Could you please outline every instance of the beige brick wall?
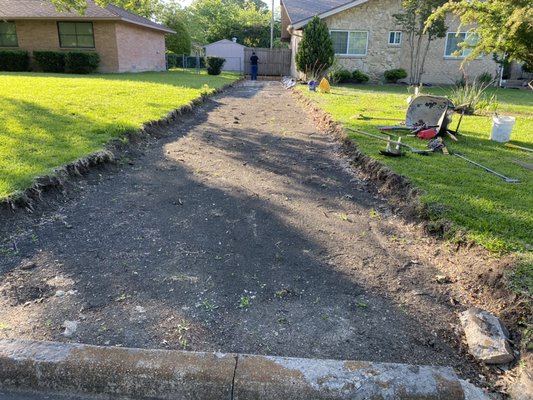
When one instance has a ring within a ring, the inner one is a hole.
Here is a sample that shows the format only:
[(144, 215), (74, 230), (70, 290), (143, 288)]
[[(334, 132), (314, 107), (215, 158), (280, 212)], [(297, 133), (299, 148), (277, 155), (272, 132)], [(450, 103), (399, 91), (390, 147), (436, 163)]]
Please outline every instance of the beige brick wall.
[[(400, 30), (393, 15), (402, 11), (401, 0), (372, 0), (363, 4), (324, 19), (330, 30), (352, 30), (368, 32), (368, 48), (366, 56), (338, 56), (340, 65), (351, 71), (357, 69), (362, 71), (369, 75), (372, 81), (384, 81), (383, 72), (388, 69), (403, 68), (409, 72), (409, 57), (408, 44), (404, 34), (401, 46), (388, 45), (389, 32)], [(456, 59), (444, 57), (445, 39), (440, 39), (432, 42), (425, 66), (425, 72), (422, 78), (424, 83), (443, 84), (452, 84), (463, 75), (460, 70), (461, 59)], [(481, 59), (466, 63), (465, 70), (468, 77), (474, 77), (486, 71), (495, 76), (496, 66), (490, 55)], [(458, 23), (450, 19), (448, 22), (450, 27), (448, 31), (455, 31)], [(292, 40), (293, 53), (295, 53), (297, 41)]]
[(116, 72), (118, 69), (118, 57), (115, 36), (115, 22), (95, 21), (93, 25), (95, 41), (95, 49), (83, 49), (61, 48), (60, 45), (57, 25), (57, 21), (46, 21), (18, 20), (16, 24), (17, 33), (19, 48), (30, 51), (39, 50), (68, 51), (95, 51), (99, 53), (101, 59), (99, 72)]
[(165, 46), (165, 36), (163, 32), (145, 28), (131, 24), (121, 23), (116, 23), (116, 31), (118, 47), (119, 67), (119, 72), (166, 71)]

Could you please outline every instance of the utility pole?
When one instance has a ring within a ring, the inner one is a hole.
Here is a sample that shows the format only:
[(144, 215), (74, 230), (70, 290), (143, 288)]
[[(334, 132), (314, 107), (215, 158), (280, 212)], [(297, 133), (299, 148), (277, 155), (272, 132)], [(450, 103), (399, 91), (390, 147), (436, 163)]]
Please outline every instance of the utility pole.
[(270, 42), (270, 46), (271, 50), (273, 48), (274, 32), (274, 0), (272, 0), (271, 19), (271, 23)]

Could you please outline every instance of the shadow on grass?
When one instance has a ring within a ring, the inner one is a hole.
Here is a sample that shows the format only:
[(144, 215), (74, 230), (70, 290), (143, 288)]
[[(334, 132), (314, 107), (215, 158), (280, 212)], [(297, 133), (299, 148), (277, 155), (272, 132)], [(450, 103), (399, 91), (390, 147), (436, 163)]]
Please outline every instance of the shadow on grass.
[[(4, 98), (5, 113), (12, 118), (0, 119), (0, 130), (3, 134), (7, 145), (9, 145), (9, 151), (0, 156), (0, 178), (10, 183), (8, 187), (14, 192), (26, 188), (32, 181), (32, 177), (51, 173), (53, 169), (85, 156), (102, 148), (110, 139), (128, 131), (127, 127), (122, 130), (112, 123), (103, 123), (75, 113), (56, 112), (33, 102)], [(88, 129), (72, 131), (67, 127), (74, 126), (79, 127), (81, 124)], [(16, 117), (16, 121), (11, 120)]]

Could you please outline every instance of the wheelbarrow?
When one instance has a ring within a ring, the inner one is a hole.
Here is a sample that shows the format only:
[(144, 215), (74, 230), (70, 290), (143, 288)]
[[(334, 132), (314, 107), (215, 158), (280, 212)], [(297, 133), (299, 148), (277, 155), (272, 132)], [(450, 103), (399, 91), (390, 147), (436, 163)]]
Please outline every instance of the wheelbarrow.
[(457, 129), (453, 131), (449, 129), (451, 123), (454, 110), (454, 105), (448, 98), (440, 96), (434, 96), (422, 95), (414, 98), (410, 103), (406, 113), (405, 126), (381, 126), (377, 128), (382, 131), (407, 130), (412, 134), (424, 139), (431, 139), (436, 136), (451, 135), (452, 139), (456, 140), (455, 135), (459, 128), (459, 123)]

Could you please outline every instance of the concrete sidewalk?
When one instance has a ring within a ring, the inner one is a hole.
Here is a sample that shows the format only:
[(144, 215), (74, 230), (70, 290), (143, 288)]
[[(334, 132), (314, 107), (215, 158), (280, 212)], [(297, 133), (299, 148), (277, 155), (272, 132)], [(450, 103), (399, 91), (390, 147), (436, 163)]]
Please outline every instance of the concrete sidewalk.
[[(76, 393), (70, 397), (82, 399), (84, 395), (97, 395), (136, 399), (142, 398), (183, 400), (194, 399), (276, 400), (281, 399), (301, 400), (326, 399), (460, 399), (476, 400), (489, 399), (481, 390), (459, 379), (452, 368), (382, 363), (289, 358), (233, 354), (207, 353), (159, 350), (149, 350), (18, 340), (0, 340), (0, 392), (15, 389), (64, 393), (58, 397), (47, 395), (51, 399), (68, 399), (68, 393)], [(12, 392), (7, 399), (25, 399)]]

